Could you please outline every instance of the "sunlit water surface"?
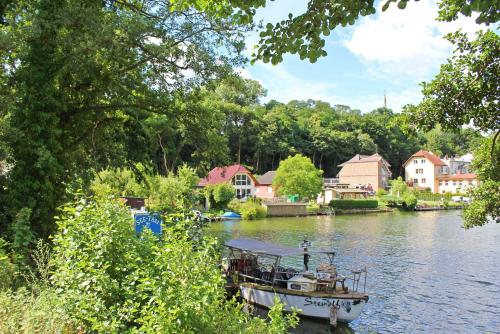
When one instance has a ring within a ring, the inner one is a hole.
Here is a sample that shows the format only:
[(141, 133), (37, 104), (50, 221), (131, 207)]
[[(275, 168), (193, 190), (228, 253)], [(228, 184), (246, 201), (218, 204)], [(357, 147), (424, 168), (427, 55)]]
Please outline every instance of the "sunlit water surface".
[(361, 316), (349, 325), (332, 329), (327, 323), (303, 319), (295, 333), (500, 333), (500, 224), (492, 224), (469, 230), (461, 229), (462, 221), (459, 211), (445, 212), (389, 213), (329, 217), (277, 218), (255, 221), (231, 221), (212, 224), (206, 231), (224, 240), (246, 237), (296, 247), (305, 234), (313, 243), (313, 248), (334, 248), (337, 253), (335, 263), (338, 268), (360, 268), (366, 266), (368, 271), (367, 289), (370, 299)]

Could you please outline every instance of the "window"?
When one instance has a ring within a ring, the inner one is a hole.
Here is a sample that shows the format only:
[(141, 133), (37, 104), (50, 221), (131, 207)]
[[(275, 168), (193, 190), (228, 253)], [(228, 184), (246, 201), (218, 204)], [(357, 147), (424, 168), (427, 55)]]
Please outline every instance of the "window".
[(418, 184), (418, 179), (413, 179), (413, 183), (416, 184)]
[(449, 184), (449, 182), (447, 180), (445, 183), (445, 186), (448, 186)]
[(245, 174), (237, 174), (233, 179), (232, 183), (234, 184), (232, 185), (251, 185), (251, 183), (249, 177)]
[(422, 178), (421, 181), (422, 184), (425, 184), (426, 183), (426, 179), (424, 178)]
[(273, 190), (272, 187), (267, 187), (267, 191), (268, 193), (272, 193)]
[(443, 186), (443, 181), (439, 181), (439, 186)]
[(416, 169), (416, 174), (423, 174), (424, 170), (422, 169)]
[(457, 181), (454, 180), (453, 182), (453, 186), (456, 186), (457, 185)]
[(470, 185), (474, 184), (472, 182), (472, 181), (469, 180), (468, 183)]
[(236, 189), (236, 197), (239, 199), (245, 198), (251, 196), (251, 190), (249, 189)]
[(421, 161), (422, 164), (425, 164), (426, 162), (425, 158), (424, 160), (423, 158)]
[(418, 160), (415, 160), (413, 161), (415, 165), (416, 164), (418, 163)]

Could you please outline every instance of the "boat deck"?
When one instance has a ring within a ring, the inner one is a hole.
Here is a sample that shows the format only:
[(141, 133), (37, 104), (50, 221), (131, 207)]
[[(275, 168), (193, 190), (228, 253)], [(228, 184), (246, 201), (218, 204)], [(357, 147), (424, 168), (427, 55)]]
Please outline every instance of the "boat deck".
[(258, 284), (254, 283), (245, 282), (240, 284), (242, 285), (265, 291), (271, 291), (277, 293), (281, 293), (291, 295), (304, 296), (322, 298), (327, 298), (350, 299), (361, 299), (368, 300), (368, 295), (362, 293), (356, 292), (347, 292), (338, 289), (334, 291), (310, 291), (312, 292), (298, 291), (289, 289)]

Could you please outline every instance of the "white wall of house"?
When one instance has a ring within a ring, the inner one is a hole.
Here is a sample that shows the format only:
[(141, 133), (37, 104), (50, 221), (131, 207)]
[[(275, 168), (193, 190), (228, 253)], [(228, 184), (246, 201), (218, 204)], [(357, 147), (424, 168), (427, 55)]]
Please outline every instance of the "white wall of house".
[(332, 199), (334, 198), (333, 190), (331, 189), (325, 189), (323, 192), (318, 195), (317, 202), (319, 204), (325, 204), (325, 205), (329, 204)]
[(414, 157), (410, 159), (405, 167), (405, 180), (413, 182), (414, 186), (430, 188), (432, 192), (437, 192), (437, 188), (435, 180), (440, 174), (441, 166), (436, 166), (429, 160), (423, 157)]
[(439, 180), (438, 187), (438, 193), (447, 193), (447, 192), (455, 194), (456, 193), (466, 193), (470, 188), (477, 187), (478, 183), (478, 179), (455, 179), (451, 180), (447, 179), (448, 180)]
[(253, 180), (248, 174), (244, 173), (237, 173), (232, 179), (231, 183), (235, 189), (236, 197), (240, 199), (252, 196), (254, 196), (256, 191), (256, 186)]

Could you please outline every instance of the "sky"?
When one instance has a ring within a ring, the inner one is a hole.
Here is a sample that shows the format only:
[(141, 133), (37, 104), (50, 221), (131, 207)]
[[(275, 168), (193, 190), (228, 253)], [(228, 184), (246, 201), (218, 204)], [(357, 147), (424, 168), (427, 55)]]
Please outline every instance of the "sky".
[[(275, 66), (258, 62), (241, 70), (242, 76), (259, 81), (268, 92), (262, 103), (274, 99), (285, 103), (293, 99), (302, 100), (312, 99), (325, 101), (333, 104), (345, 104), (366, 113), (384, 105), (384, 91), (387, 98), (387, 107), (399, 112), (403, 106), (409, 103), (418, 103), (421, 99), (421, 88), (419, 84), (423, 81), (430, 81), (438, 72), (440, 67), (452, 54), (452, 45), (442, 36), (459, 29), (473, 36), (475, 31), (485, 27), (476, 24), (473, 18), (460, 17), (456, 22), (436, 22), (438, 8), (434, 0), (421, 0), (417, 2), (410, 1), (405, 10), (398, 9), (394, 4), (384, 13), (381, 9), (383, 3), (379, 1), (377, 14), (361, 18), (354, 26), (336, 28), (325, 40), (328, 56), (321, 58), (313, 65), (307, 60), (301, 61), (297, 55), (286, 55), (283, 62)], [(267, 7), (257, 12), (257, 19), (274, 23), (287, 17), (288, 13), (299, 14), (305, 11), (307, 0), (277, 0), (268, 2)], [(250, 57), (252, 46), (258, 42), (258, 32), (248, 34), (246, 41), (248, 48), (246, 52)]]

